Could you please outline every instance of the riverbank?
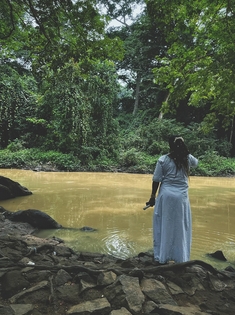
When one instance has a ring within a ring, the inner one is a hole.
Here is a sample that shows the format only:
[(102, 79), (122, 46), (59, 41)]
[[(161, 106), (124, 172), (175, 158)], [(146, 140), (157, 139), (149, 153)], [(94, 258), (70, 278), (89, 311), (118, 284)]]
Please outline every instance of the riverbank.
[[(37, 149), (26, 149), (18, 150), (13, 152), (7, 149), (4, 150), (0, 150), (0, 168), (9, 169), (13, 168), (18, 169), (22, 169), (38, 171), (47, 171), (88, 172), (117, 172), (143, 174), (152, 174), (157, 160), (159, 156), (151, 156), (140, 152), (138, 153), (120, 156), (116, 161), (106, 158), (92, 159), (86, 163), (75, 156), (71, 154), (65, 154), (54, 151), (49, 151), (43, 152)], [(195, 169), (191, 170), (191, 175), (200, 176), (222, 177), (235, 176), (235, 159), (223, 157), (213, 153), (213, 154), (197, 157), (199, 158), (199, 166)]]
[(63, 240), (54, 238), (48, 239), (37, 238), (33, 234), (34, 228), (28, 224), (12, 222), (2, 216), (0, 222), (0, 282), (1, 286), (0, 295), (0, 314), (29, 315), (56, 314), (60, 315), (73, 314), (131, 315), (150, 314), (167, 315), (165, 314), (200, 315), (212, 314), (217, 315), (235, 315), (235, 271), (232, 267), (228, 267), (224, 270), (218, 270), (203, 261), (192, 261), (180, 264), (158, 265), (153, 264), (153, 257), (147, 253), (140, 253), (135, 257), (124, 260), (105, 255), (92, 253), (76, 252), (64, 245)]

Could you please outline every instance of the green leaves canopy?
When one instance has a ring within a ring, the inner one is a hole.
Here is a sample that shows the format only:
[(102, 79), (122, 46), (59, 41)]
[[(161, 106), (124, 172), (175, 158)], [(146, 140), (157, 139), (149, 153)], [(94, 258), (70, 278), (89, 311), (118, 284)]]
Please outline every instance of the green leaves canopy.
[(163, 112), (171, 111), (178, 104), (180, 100), (188, 99), (188, 105), (200, 107), (210, 104), (210, 109), (206, 118), (213, 126), (218, 120), (222, 120), (225, 128), (232, 128), (235, 112), (234, 100), (235, 94), (234, 88), (235, 78), (235, 61), (234, 57), (235, 41), (235, 21), (234, 17), (235, 7), (235, 3), (222, 0), (215, 1), (207, 0), (186, 1), (182, 0), (175, 1), (147, 0), (148, 11), (154, 21), (157, 19), (161, 26), (167, 40), (168, 50), (164, 57), (157, 56), (157, 60), (161, 63), (161, 67), (155, 69), (155, 82), (170, 93), (168, 101), (163, 104)]
[(1, 7), (0, 40), (2, 57), (18, 54), (21, 59), (25, 61), (29, 61), (36, 73), (45, 72), (48, 67), (55, 70), (63, 66), (63, 64), (71, 59), (79, 62), (83, 61), (84, 66), (93, 58), (103, 59), (110, 58), (119, 58), (122, 53), (121, 45), (119, 40), (115, 38), (111, 40), (105, 36), (105, 18), (101, 16), (96, 7), (96, 1), (90, 0), (86, 1), (80, 0), (75, 1), (67, 0), (18, 0), (12, 1), (6, 0), (2, 0)]

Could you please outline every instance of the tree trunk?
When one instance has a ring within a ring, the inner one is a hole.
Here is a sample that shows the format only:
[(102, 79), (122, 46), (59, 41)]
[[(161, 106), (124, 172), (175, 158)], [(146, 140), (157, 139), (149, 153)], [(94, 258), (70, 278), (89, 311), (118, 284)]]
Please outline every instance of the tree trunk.
[(231, 129), (229, 142), (232, 143), (233, 136), (234, 126), (234, 118), (233, 116)]
[[(164, 102), (165, 103), (167, 103), (170, 95), (170, 93), (169, 91)], [(163, 112), (161, 111), (158, 117), (160, 121), (163, 117)]]
[(141, 76), (139, 72), (137, 74), (136, 83), (136, 87), (135, 100), (133, 112), (132, 114), (135, 115), (138, 109), (139, 103), (139, 92), (140, 90)]

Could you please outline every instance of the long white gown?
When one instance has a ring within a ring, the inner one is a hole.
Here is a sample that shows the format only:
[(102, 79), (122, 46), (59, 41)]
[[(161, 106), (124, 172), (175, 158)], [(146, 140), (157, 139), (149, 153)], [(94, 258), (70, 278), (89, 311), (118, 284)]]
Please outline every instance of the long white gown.
[[(160, 188), (156, 199), (153, 216), (153, 238), (154, 260), (163, 263), (173, 260), (177, 263), (185, 262), (190, 260), (190, 256), (192, 236), (192, 224), (190, 203), (188, 193), (188, 178), (182, 170), (177, 170), (174, 162), (168, 155), (164, 155), (159, 158), (153, 176), (153, 181), (160, 182)], [(196, 167), (199, 161), (193, 156), (188, 154), (189, 167)]]

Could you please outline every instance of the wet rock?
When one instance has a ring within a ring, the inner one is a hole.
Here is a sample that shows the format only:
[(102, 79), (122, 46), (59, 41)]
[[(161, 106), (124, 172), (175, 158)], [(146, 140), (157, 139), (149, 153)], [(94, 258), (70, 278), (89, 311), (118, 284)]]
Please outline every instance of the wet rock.
[(31, 195), (33, 193), (27, 189), (27, 188), (12, 180), (6, 177), (2, 176), (0, 176), (0, 200), (4, 200), (13, 198), (21, 196)]
[(158, 304), (166, 304), (177, 305), (177, 304), (168, 292), (164, 284), (163, 285), (160, 281), (153, 279), (143, 279), (141, 282), (141, 288), (143, 293), (149, 298), (153, 301)]
[(186, 306), (176, 306), (164, 304), (162, 304), (158, 306), (157, 309), (161, 315), (209, 315), (209, 313), (202, 312), (197, 306), (190, 305)]
[(127, 306), (127, 308), (135, 314), (141, 311), (143, 302), (144, 302), (144, 295), (141, 290), (140, 287), (139, 283), (139, 279), (135, 277), (125, 276), (127, 275), (122, 275), (117, 278), (117, 280), (110, 286), (106, 287), (104, 294), (107, 298), (115, 307), (119, 307), (120, 305)]
[[(76, 253), (59, 240), (53, 239), (40, 239), (31, 235), (25, 235), (22, 230), (22, 235), (12, 236), (0, 234), (0, 314), (9, 315), (66, 315), (70, 314), (132, 315), (197, 315), (213, 314), (220, 315), (235, 315), (235, 270), (231, 265), (224, 270), (217, 270), (205, 262), (196, 260), (180, 264), (174, 264), (159, 266), (153, 265), (153, 254), (143, 253), (135, 257), (124, 260), (96, 253)], [(5, 220), (0, 222), (0, 229), (4, 228), (9, 223)]]
[(93, 314), (108, 315), (111, 309), (111, 305), (110, 304), (106, 298), (103, 298), (94, 300), (90, 301), (87, 301), (74, 306), (70, 308), (67, 312), (68, 315), (77, 315), (82, 314), (80, 315), (89, 314)]
[(58, 223), (51, 217), (47, 214), (39, 210), (35, 209), (19, 210), (15, 212), (12, 212), (3, 208), (4, 207), (0, 207), (0, 212), (5, 214), (3, 215), (8, 219), (14, 222), (21, 222), (28, 223), (33, 227), (39, 229), (58, 229), (63, 227)]
[(126, 308), (122, 307), (122, 308), (118, 310), (114, 310), (109, 314), (112, 315), (131, 315), (131, 314)]
[(11, 309), (15, 312), (12, 314), (17, 315), (28, 315), (32, 314), (32, 312), (34, 308), (35, 307), (31, 304), (12, 304), (11, 307)]
[(23, 303), (27, 304), (33, 301), (34, 303), (35, 304), (39, 302), (43, 303), (48, 301), (49, 291), (49, 282), (47, 281), (42, 281), (37, 284), (32, 286), (26, 290), (22, 290), (18, 293), (17, 294), (12, 296), (9, 300), (12, 304), (19, 303)]
[(0, 305), (0, 315), (15, 315), (15, 312), (14, 311), (10, 306)]
[(57, 292), (55, 292), (58, 299), (68, 303), (75, 304), (77, 304), (79, 299), (79, 295), (80, 291), (79, 286), (80, 285), (72, 283), (67, 285), (59, 286), (56, 291)]
[(227, 261), (227, 260), (224, 255), (222, 251), (220, 250), (218, 251), (217, 251), (213, 253), (207, 254), (210, 256), (219, 260), (223, 261)]
[(3, 288), (2, 289), (2, 295), (7, 298), (10, 297), (19, 291), (29, 287), (30, 283), (24, 278), (21, 272), (22, 271), (15, 270), (7, 272), (3, 277), (2, 280), (4, 284)]
[(60, 269), (57, 273), (54, 280), (56, 286), (64, 285), (66, 283), (72, 280), (72, 278), (70, 274), (64, 270), (62, 269)]
[(98, 276), (97, 281), (98, 285), (105, 286), (109, 285), (115, 282), (115, 281), (117, 277), (117, 276), (114, 272), (110, 271), (106, 271), (108, 272), (103, 272)]
[(79, 229), (79, 230), (87, 232), (92, 232), (97, 231), (97, 229), (87, 226), (85, 226)]

